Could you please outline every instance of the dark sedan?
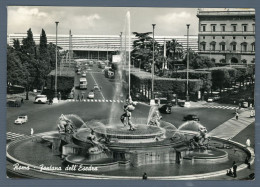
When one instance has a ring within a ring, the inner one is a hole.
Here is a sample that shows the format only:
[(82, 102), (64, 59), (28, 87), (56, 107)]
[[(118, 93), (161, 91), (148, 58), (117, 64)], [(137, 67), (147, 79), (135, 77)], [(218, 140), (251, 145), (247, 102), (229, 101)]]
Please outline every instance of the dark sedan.
[(171, 108), (172, 106), (168, 104), (167, 104), (163, 105), (163, 106), (159, 108), (159, 111), (162, 113), (171, 114)]
[(199, 117), (197, 115), (189, 114), (191, 115), (184, 116), (184, 121), (200, 121)]

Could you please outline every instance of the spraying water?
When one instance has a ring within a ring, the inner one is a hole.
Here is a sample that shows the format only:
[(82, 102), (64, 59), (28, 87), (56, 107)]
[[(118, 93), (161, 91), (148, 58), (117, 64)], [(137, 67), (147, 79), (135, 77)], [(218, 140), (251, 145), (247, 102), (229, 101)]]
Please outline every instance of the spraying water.
[[(116, 81), (113, 97), (113, 100), (122, 100), (124, 95), (124, 90), (128, 89), (128, 93), (130, 96), (130, 63), (131, 57), (130, 59), (131, 47), (131, 41), (130, 20), (130, 13), (129, 10), (126, 14), (125, 19), (125, 23), (121, 37), (121, 41), (122, 39), (120, 50), (121, 48), (120, 54), (121, 58), (121, 62), (117, 64), (117, 72), (115, 77)], [(113, 118), (120, 118), (118, 117), (122, 114), (123, 108), (122, 106), (117, 103), (113, 102), (110, 110), (109, 123), (110, 124), (114, 121)], [(127, 77), (127, 72), (123, 70), (127, 70), (127, 64), (128, 66), (128, 75)], [(128, 84), (128, 88), (124, 87)]]

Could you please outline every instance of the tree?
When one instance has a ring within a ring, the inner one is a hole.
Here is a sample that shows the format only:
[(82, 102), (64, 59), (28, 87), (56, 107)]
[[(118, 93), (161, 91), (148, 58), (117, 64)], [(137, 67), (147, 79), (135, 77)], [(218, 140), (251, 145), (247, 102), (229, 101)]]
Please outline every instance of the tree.
[(215, 62), (211, 60), (210, 59), (209, 57), (196, 55), (197, 56), (194, 56), (191, 60), (191, 68), (195, 69), (199, 69), (208, 68), (215, 67)]
[(31, 30), (31, 27), (27, 32), (27, 37), (22, 40), (23, 45), (22, 48), (23, 52), (26, 54), (31, 55), (35, 55), (36, 50), (35, 46), (36, 48), (35, 42), (33, 38), (33, 34)]
[(13, 85), (25, 85), (26, 82), (27, 70), (23, 65), (19, 56), (19, 55), (16, 50), (9, 46), (7, 48), (7, 84), (8, 86)]
[(13, 46), (16, 51), (20, 51), (21, 50), (20, 41), (18, 39), (14, 39), (13, 42)]
[(50, 58), (49, 60), (48, 47), (46, 34), (44, 30), (43, 28), (40, 36), (39, 52), (39, 59), (42, 60), (46, 60), (44, 61), (49, 62)]

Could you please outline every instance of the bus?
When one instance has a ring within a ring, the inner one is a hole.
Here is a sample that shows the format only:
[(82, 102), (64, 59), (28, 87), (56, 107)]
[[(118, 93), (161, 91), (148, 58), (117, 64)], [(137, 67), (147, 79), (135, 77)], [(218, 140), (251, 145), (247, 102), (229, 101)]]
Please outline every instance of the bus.
[(81, 77), (80, 80), (80, 86), (79, 84), (80, 89), (87, 89), (87, 79), (85, 77)]

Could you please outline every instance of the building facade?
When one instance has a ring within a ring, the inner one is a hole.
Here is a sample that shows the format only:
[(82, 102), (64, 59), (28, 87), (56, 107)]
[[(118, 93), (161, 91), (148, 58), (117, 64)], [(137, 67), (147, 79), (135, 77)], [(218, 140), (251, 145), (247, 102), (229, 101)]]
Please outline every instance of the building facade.
[(208, 56), (211, 60), (217, 63), (238, 64), (250, 64), (255, 63), (255, 9), (226, 9), (222, 8), (212, 9), (205, 9), (198, 9), (197, 17), (199, 18), (198, 49), (199, 54), (204, 56)]
[[(69, 48), (72, 48), (73, 52), (78, 56), (89, 58), (106, 58), (107, 54), (110, 54), (116, 51), (120, 51), (121, 45), (121, 41), (122, 43), (122, 49), (126, 48), (128, 51), (128, 44), (124, 43), (124, 37), (122, 37), (122, 41), (121, 40), (119, 35), (72, 35), (70, 39), (70, 34), (66, 35), (61, 35), (61, 33), (58, 37), (58, 45), (64, 50), (69, 50)], [(182, 45), (185, 51), (187, 45), (187, 36), (155, 36), (156, 41), (163, 45), (165, 41), (169, 41), (175, 39)], [(7, 38), (7, 43), (13, 47), (13, 39), (19, 39), (20, 43), (22, 43), (22, 39), (27, 37), (27, 33), (23, 33), (19, 34), (9, 34)], [(191, 35), (189, 38), (189, 45), (191, 49), (197, 52), (198, 50), (198, 36)], [(56, 39), (56, 34), (47, 34), (48, 43), (54, 43), (55, 45)], [(40, 41), (40, 34), (34, 34), (34, 39), (37, 45)], [(135, 36), (131, 36), (131, 42), (136, 40)], [(71, 40), (71, 45), (69, 44)]]

